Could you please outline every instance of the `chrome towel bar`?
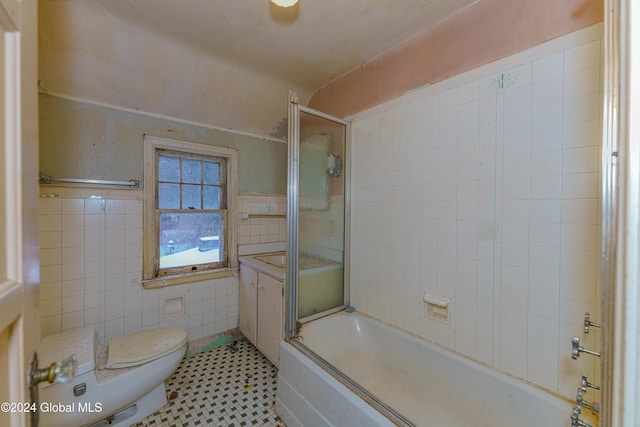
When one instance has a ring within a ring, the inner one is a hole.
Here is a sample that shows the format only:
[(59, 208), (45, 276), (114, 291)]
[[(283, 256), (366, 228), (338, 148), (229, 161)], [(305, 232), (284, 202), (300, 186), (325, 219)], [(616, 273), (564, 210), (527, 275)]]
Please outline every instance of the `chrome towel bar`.
[(140, 188), (140, 184), (138, 180), (121, 181), (113, 180), (89, 179), (63, 178), (56, 178), (40, 173), (40, 183), (46, 184), (61, 183), (85, 184), (98, 185), (104, 185), (125, 186), (134, 189)]

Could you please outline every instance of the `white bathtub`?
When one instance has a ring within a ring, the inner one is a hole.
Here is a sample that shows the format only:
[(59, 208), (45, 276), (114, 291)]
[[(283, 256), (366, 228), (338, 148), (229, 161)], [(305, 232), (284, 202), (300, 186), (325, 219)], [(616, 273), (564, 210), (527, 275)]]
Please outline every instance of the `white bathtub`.
[(379, 426), (408, 425), (438, 427), (484, 426), (525, 427), (562, 427), (570, 425), (571, 403), (511, 377), (479, 364), (363, 315), (339, 313), (304, 324), (301, 332), (303, 344), (378, 398), (399, 415), (394, 422), (386, 415), (373, 408), (376, 404), (361, 397), (357, 387), (347, 386), (337, 380), (290, 343), (281, 342), (276, 405), (276, 410), (288, 427), (343, 426)]

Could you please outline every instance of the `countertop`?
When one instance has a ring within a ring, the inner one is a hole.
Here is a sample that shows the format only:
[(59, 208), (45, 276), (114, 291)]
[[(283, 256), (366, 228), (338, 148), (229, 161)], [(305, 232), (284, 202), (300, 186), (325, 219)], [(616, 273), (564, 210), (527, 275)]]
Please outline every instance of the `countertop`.
[[(254, 269), (262, 272), (280, 280), (284, 280), (286, 275), (286, 267), (283, 265), (277, 265), (263, 260), (266, 258), (284, 256), (286, 252), (272, 252), (270, 253), (264, 253), (242, 256), (239, 258), (240, 262)], [(340, 263), (327, 259), (304, 255), (298, 257), (299, 275), (307, 275), (335, 269), (342, 266)]]
[(267, 256), (278, 255), (285, 255), (285, 252), (274, 252), (270, 253), (263, 253), (243, 256), (239, 257), (240, 264), (245, 264), (251, 268), (259, 271), (269, 275), (277, 279), (281, 280), (285, 279), (286, 268), (282, 267), (263, 261), (257, 258), (262, 258)]

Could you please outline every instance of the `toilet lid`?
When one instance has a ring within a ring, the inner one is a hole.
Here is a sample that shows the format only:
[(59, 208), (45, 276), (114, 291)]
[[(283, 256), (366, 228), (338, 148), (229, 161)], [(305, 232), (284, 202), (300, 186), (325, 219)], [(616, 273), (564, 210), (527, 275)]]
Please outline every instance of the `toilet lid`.
[(95, 363), (95, 350), (97, 343), (96, 328), (90, 327), (66, 331), (53, 335), (46, 336), (41, 339), (39, 351), (39, 363), (40, 367), (47, 367), (52, 363), (59, 362), (72, 354), (76, 354), (78, 365), (75, 375), (77, 376), (94, 369)]
[(161, 357), (183, 346), (187, 341), (187, 334), (184, 329), (172, 327), (154, 329), (128, 335), (110, 340), (108, 344), (108, 355), (106, 365), (106, 369), (126, 368), (146, 363)]

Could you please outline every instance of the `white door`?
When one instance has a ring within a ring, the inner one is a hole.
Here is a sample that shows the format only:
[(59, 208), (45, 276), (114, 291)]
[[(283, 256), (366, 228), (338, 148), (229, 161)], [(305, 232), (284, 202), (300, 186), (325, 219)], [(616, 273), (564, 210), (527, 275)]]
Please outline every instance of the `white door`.
[(29, 400), (26, 375), (31, 357), (39, 339), (38, 282), (39, 278), (36, 213), (38, 184), (37, 179), (37, 55), (36, 30), (37, 2), (33, 0), (0, 0), (0, 406), (0, 426), (24, 426), (30, 424), (30, 406), (23, 404)]

